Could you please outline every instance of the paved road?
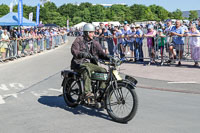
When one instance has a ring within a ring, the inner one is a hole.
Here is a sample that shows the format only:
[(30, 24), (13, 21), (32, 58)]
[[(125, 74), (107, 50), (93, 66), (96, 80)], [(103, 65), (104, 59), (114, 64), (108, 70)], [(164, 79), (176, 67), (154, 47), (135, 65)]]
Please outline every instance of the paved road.
[[(162, 81), (153, 79), (137, 78), (139, 81), (138, 88), (136, 89), (139, 99), (139, 109), (134, 119), (127, 124), (120, 124), (112, 121), (107, 114), (106, 111), (102, 111), (86, 108), (81, 106), (73, 110), (65, 105), (63, 97), (57, 96), (62, 93), (60, 71), (69, 68), (71, 58), (70, 49), (70, 45), (74, 38), (69, 38), (69, 44), (61, 46), (52, 51), (47, 52), (42, 54), (21, 59), (14, 62), (10, 62), (5, 64), (0, 64), (0, 124), (0, 133), (14, 133), (18, 132), (23, 133), (34, 133), (39, 132), (52, 133), (57, 132), (61, 133), (68, 132), (68, 133), (75, 132), (99, 133), (106, 132), (114, 132), (119, 133), (123, 132), (128, 133), (132, 132), (143, 133), (190, 133), (188, 132), (199, 133), (200, 127), (199, 125), (200, 121), (200, 96), (198, 93), (194, 94), (189, 92), (182, 91), (191, 89), (196, 92), (198, 92), (199, 84), (193, 84), (181, 85), (177, 84), (169, 85), (167, 81)], [(164, 88), (168, 91), (159, 91), (158, 88)], [(182, 90), (177, 92), (168, 90)]]

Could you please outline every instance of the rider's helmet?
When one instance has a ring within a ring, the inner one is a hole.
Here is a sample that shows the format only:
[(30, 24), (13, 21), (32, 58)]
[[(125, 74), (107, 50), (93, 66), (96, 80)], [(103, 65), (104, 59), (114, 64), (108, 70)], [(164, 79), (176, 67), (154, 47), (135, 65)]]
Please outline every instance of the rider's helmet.
[(93, 24), (89, 23), (85, 24), (83, 28), (83, 32), (85, 36), (88, 36), (88, 32), (94, 32), (95, 30), (95, 26)]

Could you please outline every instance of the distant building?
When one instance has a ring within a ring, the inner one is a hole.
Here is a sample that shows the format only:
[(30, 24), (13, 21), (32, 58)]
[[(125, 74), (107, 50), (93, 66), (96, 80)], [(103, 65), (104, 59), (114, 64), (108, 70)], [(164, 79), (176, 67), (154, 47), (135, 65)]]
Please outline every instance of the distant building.
[[(104, 6), (106, 8), (113, 6), (111, 5), (116, 5), (116, 4), (120, 5), (128, 5), (124, 3), (117, 3), (115, 4), (99, 4), (100, 5)], [(99, 5), (97, 4), (92, 4), (95, 5)]]
[[(111, 7), (113, 5), (117, 5), (115, 4), (122, 5), (128, 5), (125, 3), (116, 3), (114, 4), (91, 4), (94, 5), (101, 5), (105, 7), (106, 8)], [(80, 4), (76, 2), (75, 1), (74, 5), (78, 5), (79, 7)]]

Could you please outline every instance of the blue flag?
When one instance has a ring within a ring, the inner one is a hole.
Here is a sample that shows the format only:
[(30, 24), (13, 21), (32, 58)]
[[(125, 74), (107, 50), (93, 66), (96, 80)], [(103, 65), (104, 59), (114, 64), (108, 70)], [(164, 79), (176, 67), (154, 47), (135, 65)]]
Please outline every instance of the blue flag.
[(39, 25), (39, 21), (40, 11), (40, 4), (37, 5), (36, 18), (36, 24)]
[(23, 0), (19, 0), (18, 5), (18, 25), (22, 25), (23, 21)]

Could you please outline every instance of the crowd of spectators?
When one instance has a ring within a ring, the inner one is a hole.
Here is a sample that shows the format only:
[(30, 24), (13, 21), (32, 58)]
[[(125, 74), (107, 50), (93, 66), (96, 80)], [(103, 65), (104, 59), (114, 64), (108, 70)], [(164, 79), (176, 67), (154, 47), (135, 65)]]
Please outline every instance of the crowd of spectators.
[[(147, 44), (149, 59), (149, 64), (155, 64), (156, 54), (158, 50), (161, 58), (160, 64), (163, 65), (163, 63), (175, 63), (176, 60), (178, 60), (178, 66), (182, 65), (181, 62), (183, 59), (183, 54), (186, 47), (190, 49), (191, 59), (195, 62), (194, 66), (199, 66), (198, 62), (200, 61), (200, 32), (199, 34), (200, 26), (200, 20), (198, 24), (194, 23), (187, 23), (189, 24), (184, 23), (180, 20), (178, 20), (173, 24), (171, 20), (169, 19), (164, 22), (154, 23), (148, 23), (145, 25), (136, 24), (132, 23), (133, 24), (128, 24), (126, 20), (121, 26), (109, 24), (99, 23), (99, 26), (96, 27), (95, 35), (95, 39), (100, 43), (105, 53), (108, 54), (118, 56), (122, 58), (126, 56), (130, 57), (129, 61), (140, 62), (144, 62), (144, 51), (143, 53), (144, 48), (143, 43), (145, 38), (147, 42), (145, 45)], [(164, 60), (163, 53), (168, 54), (168, 59)], [(79, 30), (80, 34), (81, 36), (81, 30)]]
[(3, 27), (5, 28), (0, 27), (0, 53), (1, 57), (0, 59), (3, 60), (7, 59), (11, 57), (23, 56), (30, 55), (37, 53), (39, 53), (45, 50), (48, 50), (52, 49), (56, 47), (60, 44), (66, 41), (67, 31), (67, 29), (65, 28), (51, 28), (47, 27), (39, 28), (27, 28), (15, 27), (7, 29), (9, 27)]

